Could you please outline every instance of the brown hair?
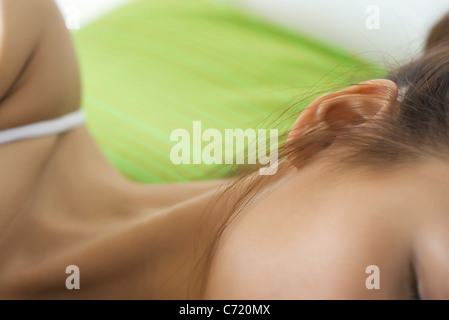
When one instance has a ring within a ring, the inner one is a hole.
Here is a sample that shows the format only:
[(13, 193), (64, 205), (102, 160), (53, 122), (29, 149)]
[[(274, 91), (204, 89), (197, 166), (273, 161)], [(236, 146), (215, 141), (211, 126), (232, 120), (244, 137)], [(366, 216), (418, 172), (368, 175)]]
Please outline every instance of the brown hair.
[[(395, 82), (399, 90), (399, 98), (388, 102), (395, 106), (380, 116), (372, 119), (365, 126), (354, 126), (347, 122), (337, 121), (331, 125), (332, 129), (318, 122), (300, 133), (286, 143), (287, 132), (280, 139), (285, 142), (277, 149), (270, 152), (279, 152), (279, 170), (275, 176), (258, 176), (254, 170), (246, 172), (233, 181), (217, 198), (214, 202), (228, 203), (227, 212), (214, 228), (215, 237), (211, 239), (198, 266), (200, 281), (198, 297), (202, 297), (207, 284), (209, 270), (222, 235), (226, 229), (259, 192), (265, 187), (280, 178), (293, 167), (303, 166), (331, 144), (337, 136), (345, 146), (345, 151), (335, 155), (335, 164), (331, 169), (341, 169), (358, 167), (375, 168), (392, 168), (405, 163), (416, 162), (425, 157), (430, 156), (444, 158), (449, 157), (449, 14), (441, 19), (430, 32), (423, 52), (419, 57), (388, 74), (385, 78)], [(232, 196), (236, 194), (237, 198), (232, 200)]]

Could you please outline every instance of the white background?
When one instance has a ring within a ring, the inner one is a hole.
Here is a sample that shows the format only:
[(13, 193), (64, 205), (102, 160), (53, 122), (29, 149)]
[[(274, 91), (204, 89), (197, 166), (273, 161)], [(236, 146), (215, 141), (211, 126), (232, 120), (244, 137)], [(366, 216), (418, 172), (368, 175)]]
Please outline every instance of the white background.
[(73, 9), (77, 9), (79, 11), (80, 25), (83, 26), (107, 13), (116, 8), (134, 0), (55, 0), (61, 9), (62, 13), (66, 15), (73, 13)]
[[(449, 0), (443, 0), (209, 0), (228, 2), (241, 8), (250, 13), (287, 28), (304, 33), (346, 50), (354, 54), (379, 62), (392, 62), (405, 60), (415, 56), (421, 50), (425, 37), (433, 23), (449, 10)], [(117, 7), (133, 0), (56, 0), (62, 8), (79, 8), (81, 27), (91, 21)], [(373, 5), (379, 7), (379, 29), (369, 30), (366, 26), (366, 21), (369, 16), (366, 12), (366, 8)]]

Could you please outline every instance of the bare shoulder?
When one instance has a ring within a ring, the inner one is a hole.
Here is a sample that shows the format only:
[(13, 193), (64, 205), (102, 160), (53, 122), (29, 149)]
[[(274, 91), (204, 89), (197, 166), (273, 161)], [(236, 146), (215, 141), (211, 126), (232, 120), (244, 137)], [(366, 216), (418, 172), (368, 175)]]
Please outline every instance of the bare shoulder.
[(57, 117), (79, 107), (80, 101), (80, 80), (76, 56), (72, 41), (59, 10), (53, 0), (0, 0), (2, 16), (0, 34), (0, 69), (2, 73), (0, 80), (0, 130)]
[[(410, 293), (410, 266), (408, 246), (404, 235), (390, 214), (388, 205), (379, 201), (363, 201), (357, 193), (345, 199), (341, 199), (339, 207), (332, 200), (326, 203), (317, 199), (308, 200), (314, 196), (304, 191), (304, 196), (299, 195), (294, 197), (288, 191), (281, 188), (242, 215), (227, 229), (216, 253), (212, 266), (206, 292), (206, 299), (363, 299), (408, 298)], [(380, 275), (379, 281), (380, 289), (367, 287), (367, 282), (372, 283), (372, 276)]]

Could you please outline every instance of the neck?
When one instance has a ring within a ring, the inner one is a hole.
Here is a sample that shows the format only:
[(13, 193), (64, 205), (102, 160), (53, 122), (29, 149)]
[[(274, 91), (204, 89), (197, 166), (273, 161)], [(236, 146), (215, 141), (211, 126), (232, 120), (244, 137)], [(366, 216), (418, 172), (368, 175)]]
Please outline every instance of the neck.
[[(185, 298), (189, 296), (192, 275), (200, 254), (213, 235), (213, 228), (203, 233), (206, 221), (214, 224), (215, 219), (221, 212), (221, 207), (217, 205), (210, 211), (204, 211), (225, 181), (213, 181), (156, 185), (144, 185), (131, 182), (116, 171), (101, 153), (91, 137), (85, 129), (78, 129), (64, 136), (58, 144), (50, 163), (52, 170), (48, 177), (48, 181), (52, 181), (45, 189), (50, 197), (61, 204), (61, 208), (70, 208), (72, 215), (87, 217), (90, 225), (97, 224), (103, 226), (111, 221), (120, 220), (120, 228), (124, 225), (128, 226), (124, 233), (132, 234), (132, 238), (139, 239), (129, 245), (137, 252), (150, 256), (152, 261), (145, 264), (151, 289), (148, 291), (151, 298)], [(122, 255), (118, 249), (117, 254)]]

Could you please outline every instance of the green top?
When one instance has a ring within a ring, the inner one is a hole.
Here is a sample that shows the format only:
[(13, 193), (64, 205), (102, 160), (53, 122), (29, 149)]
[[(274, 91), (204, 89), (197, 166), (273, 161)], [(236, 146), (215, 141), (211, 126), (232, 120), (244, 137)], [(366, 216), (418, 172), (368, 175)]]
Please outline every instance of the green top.
[[(172, 130), (182, 128), (192, 132), (193, 121), (202, 121), (202, 129), (215, 128), (222, 132), (226, 129), (264, 128), (259, 125), (274, 112), (301, 97), (311, 88), (315, 91), (327, 92), (337, 84), (347, 85), (374, 77), (380, 73), (379, 69), (348, 54), (295, 33), (284, 30), (238, 12), (234, 9), (205, 0), (140, 0), (132, 3), (82, 29), (75, 34), (84, 83), (84, 98), (83, 107), (87, 112), (89, 129), (107, 157), (120, 171), (133, 180), (148, 183), (177, 182), (208, 179), (223, 177), (227, 171), (225, 165), (174, 165), (170, 159), (171, 149), (178, 143), (170, 140)], [(307, 104), (308, 98), (294, 106), (295, 117)], [(287, 122), (287, 128), (294, 119), (290, 118)]]

